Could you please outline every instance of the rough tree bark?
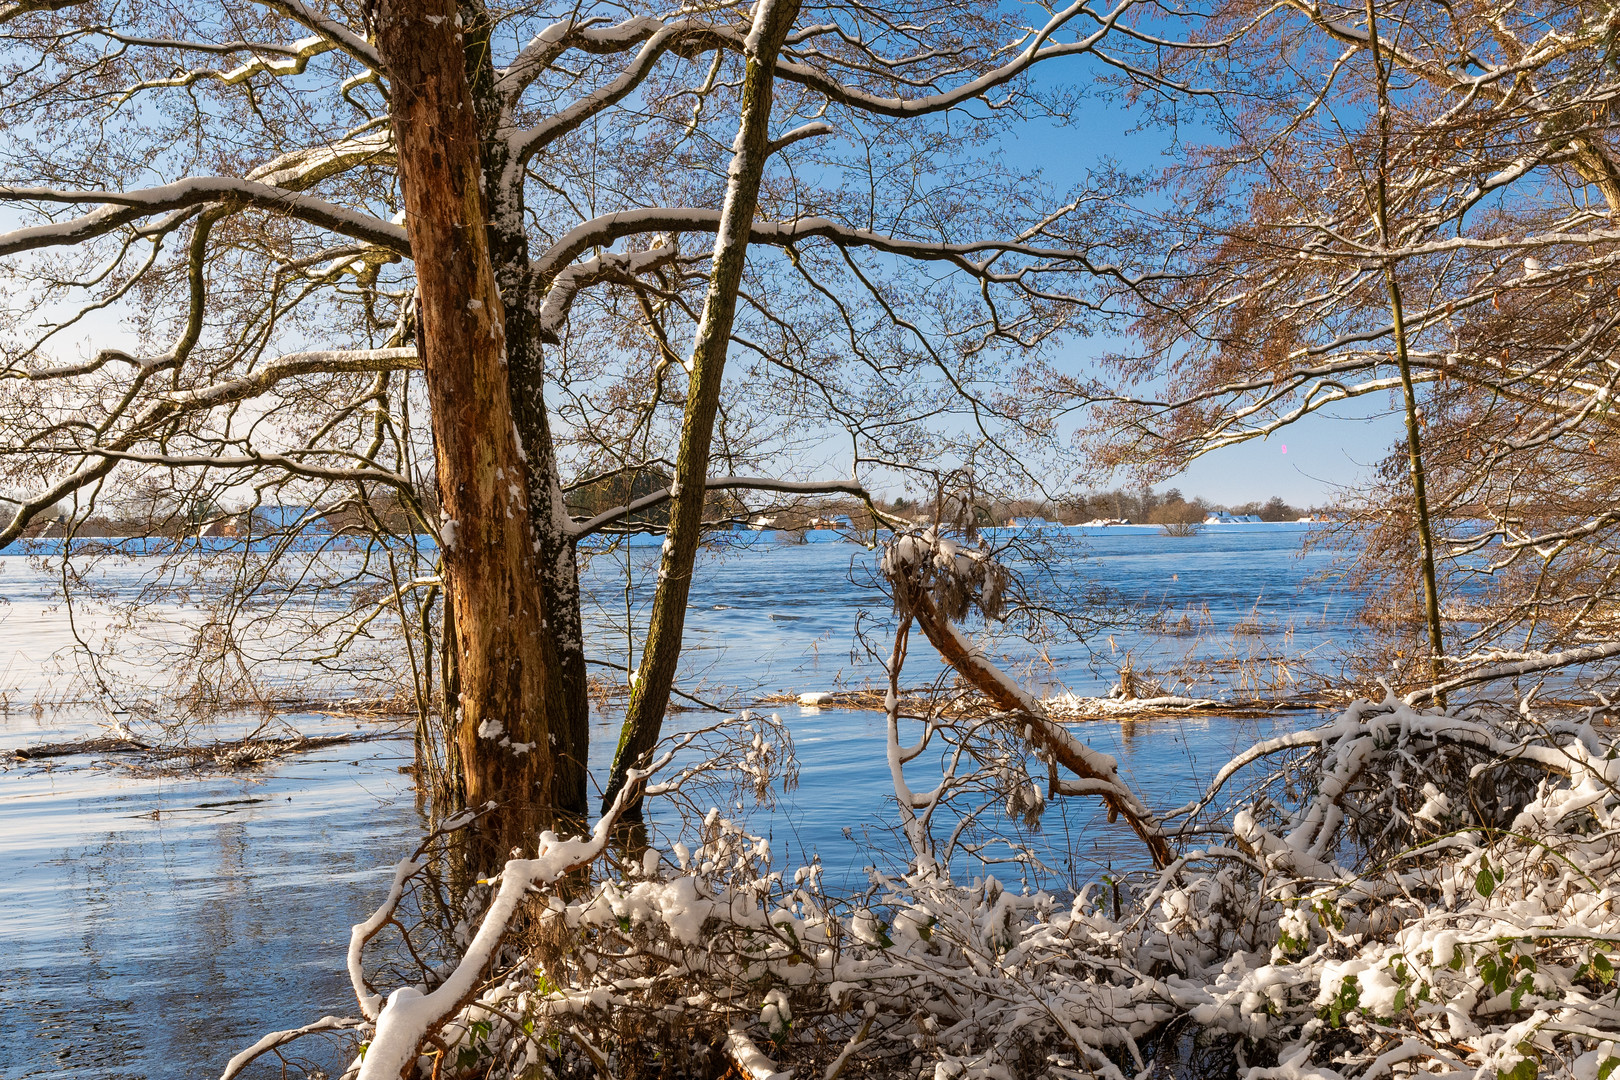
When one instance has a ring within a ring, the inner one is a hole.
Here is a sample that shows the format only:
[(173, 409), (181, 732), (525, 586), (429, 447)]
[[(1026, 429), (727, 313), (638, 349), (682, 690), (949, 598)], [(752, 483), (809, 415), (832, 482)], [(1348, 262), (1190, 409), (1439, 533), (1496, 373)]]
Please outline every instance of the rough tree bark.
[(455, 0), (382, 0), (377, 9), (377, 43), (393, 87), (391, 109), (419, 294), (419, 338), (430, 402), (443, 530), (446, 589), (453, 611), (459, 692), (456, 733), (465, 772), (468, 804), (497, 801), (504, 809), (485, 818), (474, 845), (474, 867), (497, 865), (510, 849), (533, 851), (539, 829), (550, 821), (555, 750), (545, 709), (553, 659), (536, 582), (536, 558), (529, 524), (527, 471), (509, 404), (505, 322), (488, 241), (480, 143), (466, 72)]
[[(769, 133), (776, 57), (799, 11), (799, 0), (759, 0), (747, 46), (739, 131), (728, 173), (728, 183), (711, 264), (710, 281), (692, 352), (689, 388), (672, 492), (669, 529), (663, 548), (653, 608), (641, 663), (634, 675), (630, 701), (602, 807), (611, 806), (629, 774), (656, 744), (669, 701), (680, 653), (693, 567), (700, 538), (712, 437), (737, 299), (764, 168), (772, 151)], [(639, 797), (625, 810), (624, 820), (640, 820)]]
[(530, 270), (530, 243), (524, 220), (523, 185), (505, 183), (512, 148), (500, 128), (503, 104), (497, 91), (490, 39), (492, 22), (482, 0), (463, 0), (460, 6), (463, 25), (465, 68), (480, 132), (482, 165), (488, 197), (488, 228), (492, 265), (504, 307), (510, 408), (527, 468), (529, 521), (537, 553), (538, 591), (553, 658), (551, 687), (544, 704), (554, 742), (554, 773), (550, 798), (561, 819), (583, 828), (587, 815), (589, 704), (580, 591), (575, 553), (544, 396), (543, 342), (533, 318), (544, 300), (544, 286)]

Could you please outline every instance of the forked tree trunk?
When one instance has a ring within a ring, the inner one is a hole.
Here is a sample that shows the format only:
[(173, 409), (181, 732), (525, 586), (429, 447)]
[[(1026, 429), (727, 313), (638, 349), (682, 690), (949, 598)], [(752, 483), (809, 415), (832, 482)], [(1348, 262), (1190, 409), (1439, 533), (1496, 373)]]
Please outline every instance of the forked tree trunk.
[(391, 109), (419, 294), (420, 343), (430, 401), (444, 539), (443, 561), (454, 631), (458, 693), (456, 729), (470, 806), (496, 800), (503, 809), (485, 820), (474, 842), (474, 868), (494, 869), (511, 849), (533, 850), (540, 827), (549, 824), (554, 765), (552, 736), (544, 707), (551, 678), (551, 644), (545, 631), (529, 517), (527, 469), (518, 443), (508, 394), (504, 314), (491, 261), (482, 178), (481, 151), (454, 0), (382, 0), (377, 10), (377, 41), (392, 87)]
[(544, 397), (543, 345), (532, 318), (544, 298), (531, 270), (522, 186), (505, 183), (511, 148), (500, 132), (504, 106), (497, 91), (490, 40), (492, 22), (482, 0), (461, 0), (465, 69), (480, 131), (492, 265), (504, 305), (510, 407), (527, 469), (530, 525), (537, 552), (537, 585), (550, 653), (551, 684), (544, 705), (554, 742), (554, 770), (549, 799), (559, 816), (559, 828), (584, 829), (587, 815), (589, 700), (577, 564)]
[[(642, 661), (634, 675), (630, 702), (603, 802), (604, 809), (613, 803), (631, 768), (638, 766), (656, 744), (669, 701), (680, 652), (692, 574), (700, 537), (711, 443), (736, 305), (763, 172), (771, 151), (769, 134), (775, 59), (799, 11), (799, 0), (758, 0), (746, 53), (740, 127), (711, 263), (710, 282), (692, 353), (690, 381), (672, 491), (669, 524)], [(626, 820), (640, 820), (639, 799), (623, 814)]]

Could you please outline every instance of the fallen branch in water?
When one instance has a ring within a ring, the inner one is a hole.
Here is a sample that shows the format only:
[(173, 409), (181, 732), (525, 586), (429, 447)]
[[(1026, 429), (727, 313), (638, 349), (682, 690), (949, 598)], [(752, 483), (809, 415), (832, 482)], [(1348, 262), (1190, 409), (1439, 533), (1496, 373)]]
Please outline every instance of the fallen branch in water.
[(398, 731), (389, 729), (382, 731), (338, 734), (329, 736), (256, 736), (197, 745), (167, 746), (155, 745), (124, 737), (101, 737), (15, 748), (9, 753), (14, 759), (23, 761), (93, 754), (139, 754), (152, 759), (170, 762), (184, 760), (196, 766), (211, 766), (221, 768), (239, 768), (255, 766), (289, 755), (334, 746), (394, 737)]
[(998, 612), (1005, 573), (983, 553), (966, 551), (931, 531), (899, 536), (888, 545), (881, 566), (893, 589), (897, 609), (915, 619), (942, 659), (1005, 714), (1005, 725), (1019, 731), (1047, 760), (1066, 769), (1080, 779), (1078, 785), (1060, 781), (1053, 786), (1059, 794), (1097, 794), (1108, 808), (1110, 819), (1121, 815), (1146, 845), (1157, 868), (1163, 869), (1175, 860), (1169, 843), (1151, 812), (1119, 776), (1116, 760), (1083, 744), (1048, 714), (1044, 706), (989, 660), (983, 650), (953, 624), (972, 604), (992, 619)]
[(96, 753), (128, 753), (143, 752), (153, 749), (148, 745), (128, 738), (112, 737), (99, 737), (60, 743), (42, 744), (30, 747), (18, 747), (11, 751), (11, 757), (20, 760), (26, 760)]
[[(1248, 718), (1274, 715), (1280, 712), (1320, 711), (1333, 705), (1337, 700), (1321, 694), (1308, 693), (1281, 697), (1226, 697), (1215, 699), (1199, 699), (1165, 695), (1144, 698), (1084, 697), (1066, 693), (1040, 701), (1052, 719), (1067, 723), (1097, 720), (1133, 720), (1171, 718), (1193, 714)], [(888, 691), (877, 686), (857, 689), (813, 692), (781, 692), (764, 695), (754, 700), (757, 707), (786, 705), (885, 714)], [(945, 716), (962, 717), (998, 707), (986, 695), (973, 692), (959, 692), (953, 700), (939, 704), (937, 689), (926, 687), (900, 690), (900, 709), (907, 713), (922, 713), (936, 708)]]

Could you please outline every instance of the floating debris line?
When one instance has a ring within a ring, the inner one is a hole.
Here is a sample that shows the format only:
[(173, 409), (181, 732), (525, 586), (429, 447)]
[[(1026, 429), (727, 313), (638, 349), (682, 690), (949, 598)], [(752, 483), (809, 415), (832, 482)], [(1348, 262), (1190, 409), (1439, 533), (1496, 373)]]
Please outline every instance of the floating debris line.
[(89, 755), (137, 755), (141, 764), (159, 762), (181, 767), (227, 769), (251, 768), (295, 754), (330, 747), (399, 737), (403, 729), (389, 728), (384, 730), (315, 736), (299, 734), (280, 736), (251, 735), (240, 739), (224, 740), (203, 744), (171, 745), (153, 744), (125, 737), (107, 736), (13, 748), (7, 756), (20, 762)]

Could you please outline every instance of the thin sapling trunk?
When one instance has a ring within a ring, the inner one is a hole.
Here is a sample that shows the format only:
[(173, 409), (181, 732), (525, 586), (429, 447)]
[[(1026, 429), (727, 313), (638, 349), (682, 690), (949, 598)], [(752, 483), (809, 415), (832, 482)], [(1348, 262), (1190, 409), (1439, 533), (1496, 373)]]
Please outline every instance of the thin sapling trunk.
[[(1400, 287), (1393, 259), (1384, 259), (1383, 274), (1389, 302), (1397, 363), (1402, 386), (1407, 440), (1408, 463), (1420, 549), (1420, 569), (1429, 642), (1431, 676), (1438, 683), (1444, 676), (1444, 641), (1439, 607), (1434, 546), (1421, 447), (1421, 430), (1410, 363)], [(1388, 97), (1388, 78), (1381, 53), (1378, 25), (1373, 0), (1367, 0), (1368, 38), (1378, 94), (1379, 153), (1374, 188), (1374, 209), (1380, 242), (1387, 252), (1391, 241), (1388, 217), (1388, 160), (1391, 114)], [(1436, 703), (1444, 707), (1444, 697), (1440, 694)]]
[[(638, 766), (657, 742), (670, 697), (680, 651), (693, 569), (700, 538), (713, 429), (722, 387), (724, 367), (763, 172), (771, 151), (769, 132), (776, 56), (799, 11), (799, 0), (758, 0), (747, 44), (740, 127), (728, 173), (728, 183), (711, 264), (711, 278), (691, 357), (690, 382), (672, 492), (668, 533), (663, 548), (651, 619), (640, 665), (632, 675), (631, 699), (602, 805), (612, 805), (630, 770)], [(625, 818), (639, 821), (639, 797), (626, 810)]]

